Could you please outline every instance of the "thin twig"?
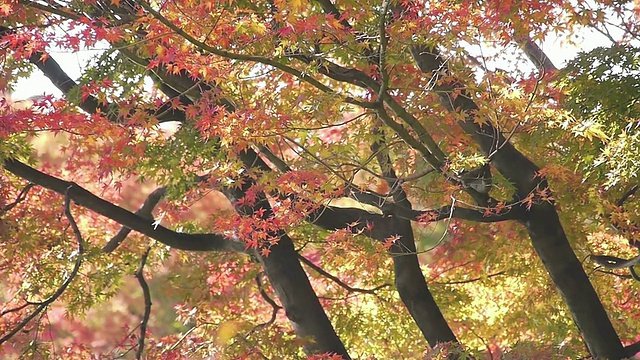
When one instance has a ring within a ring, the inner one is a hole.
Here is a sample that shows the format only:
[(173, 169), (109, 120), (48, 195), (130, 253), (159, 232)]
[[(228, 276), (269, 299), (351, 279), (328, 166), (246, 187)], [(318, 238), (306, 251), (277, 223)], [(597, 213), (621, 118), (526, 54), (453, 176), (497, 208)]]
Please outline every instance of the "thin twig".
[(505, 275), (507, 271), (499, 271), (499, 272), (480, 277), (475, 278), (466, 280), (451, 281), (445, 282), (430, 282), (430, 284), (446, 285), (450, 285), (463, 284), (470, 283), (498, 276)]
[(1, 312), (0, 313), (0, 317), (6, 315), (6, 314), (16, 312), (21, 310), (29, 306), (34, 305), (33, 303), (29, 302), (25, 302), (25, 303), (19, 306), (9, 309), (4, 310)]
[(345, 283), (337, 277), (329, 273), (312, 262), (303, 256), (299, 254), (297, 255), (301, 262), (308, 266), (321, 275), (331, 280), (335, 283), (349, 292), (356, 292), (370, 294), (376, 294), (376, 290), (377, 291), (385, 287), (391, 286), (390, 284), (386, 283), (377, 286), (371, 289), (366, 289), (356, 288), (349, 285)]
[(4, 214), (12, 209), (21, 202), (25, 200), (27, 195), (31, 188), (32, 188), (36, 185), (33, 183), (28, 183), (20, 192), (16, 198), (13, 202), (5, 206), (0, 209), (0, 215)]
[(305, 82), (328, 94), (334, 95), (338, 98), (347, 103), (353, 104), (365, 108), (377, 108), (378, 104), (364, 101), (360, 101), (350, 96), (341, 94), (304, 72), (269, 58), (256, 55), (248, 55), (230, 52), (216, 48), (196, 39), (185, 31), (174, 24), (144, 1), (142, 0), (137, 2), (154, 17), (159, 21), (182, 37), (187, 41), (201, 49), (212, 54), (229, 59), (236, 60), (253, 62), (271, 66), (296, 77), (303, 82)]
[(69, 193), (73, 186), (73, 184), (67, 188), (65, 195), (64, 212), (73, 230), (73, 232), (77, 241), (77, 251), (75, 264), (70, 274), (60, 287), (56, 290), (54, 294), (44, 301), (40, 302), (35, 310), (21, 321), (14, 329), (0, 338), (0, 344), (2, 344), (11, 338), (26, 326), (30, 321), (36, 317), (58, 298), (62, 295), (78, 273), (84, 256), (84, 241), (80, 231), (70, 211), (70, 205), (71, 199)]
[(379, 63), (378, 65), (380, 73), (380, 88), (378, 94), (379, 99), (382, 99), (388, 88), (389, 79), (389, 75), (386, 69), (385, 59), (388, 41), (386, 31), (386, 16), (389, 8), (390, 0), (384, 0), (382, 6), (380, 17), (379, 30), (380, 41), (379, 50)]
[(620, 274), (613, 271), (611, 271), (603, 270), (599, 268), (595, 268), (594, 271), (597, 272), (605, 274), (611, 275), (624, 279), (630, 279), (634, 278), (630, 275), (626, 274)]

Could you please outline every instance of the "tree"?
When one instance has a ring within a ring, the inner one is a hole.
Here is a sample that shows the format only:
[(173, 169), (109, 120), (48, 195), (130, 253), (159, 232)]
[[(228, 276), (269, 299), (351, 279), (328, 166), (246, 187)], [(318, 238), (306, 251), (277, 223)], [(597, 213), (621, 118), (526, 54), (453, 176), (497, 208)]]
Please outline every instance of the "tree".
[[(135, 350), (136, 358), (255, 357), (347, 358), (351, 356), (408, 357), (433, 356), (458, 358), (487, 351), (493, 356), (503, 351), (547, 357), (558, 355), (619, 359), (637, 353), (637, 308), (632, 276), (601, 267), (634, 269), (631, 246), (637, 245), (637, 127), (638, 24), (634, 4), (606, 1), (579, 5), (558, 1), (410, 2), (300, 1), (10, 1), (2, 4), (3, 87), (7, 89), (36, 67), (64, 94), (61, 98), (45, 95), (20, 108), (4, 100), (0, 120), (0, 159), (3, 163), (0, 219), (6, 296), (1, 325), (3, 352), (57, 358), (82, 358), (101, 350), (87, 343), (94, 337), (76, 318), (85, 315), (88, 323), (115, 319), (96, 310), (132, 285), (124, 275), (133, 273), (142, 290), (139, 332), (122, 328), (122, 338), (111, 354)], [(605, 35), (614, 45), (581, 54), (564, 69), (557, 69), (537, 43), (552, 35), (569, 40), (592, 29)], [(71, 79), (55, 60), (54, 50), (101, 49), (79, 79)], [(152, 306), (152, 295), (175, 306), (178, 323), (173, 331), (163, 330)], [(48, 319), (61, 303), (69, 319)], [(123, 316), (125, 328), (137, 320)]]

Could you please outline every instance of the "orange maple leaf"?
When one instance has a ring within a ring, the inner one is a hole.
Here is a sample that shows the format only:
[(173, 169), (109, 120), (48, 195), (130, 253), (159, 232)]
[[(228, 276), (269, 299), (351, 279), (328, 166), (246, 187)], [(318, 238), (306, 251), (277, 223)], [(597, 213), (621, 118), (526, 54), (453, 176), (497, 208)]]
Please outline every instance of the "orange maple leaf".
[(261, 256), (265, 257), (269, 256), (269, 255), (271, 251), (269, 248), (262, 248), (260, 252), (261, 254)]

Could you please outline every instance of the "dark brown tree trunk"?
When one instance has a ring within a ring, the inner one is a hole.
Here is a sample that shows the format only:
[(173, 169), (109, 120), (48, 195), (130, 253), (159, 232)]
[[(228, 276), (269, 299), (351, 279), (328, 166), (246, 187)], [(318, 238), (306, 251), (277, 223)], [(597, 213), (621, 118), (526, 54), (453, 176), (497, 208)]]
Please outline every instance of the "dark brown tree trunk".
[[(392, 214), (385, 218), (389, 221), (387, 238), (391, 236), (400, 236), (390, 249), (394, 264), (395, 284), (401, 299), (431, 347), (435, 347), (438, 343), (458, 343), (457, 339), (443, 315), (439, 307), (431, 294), (419, 263), (411, 221)], [(403, 208), (411, 210), (413, 206), (401, 186), (397, 186), (397, 175), (393, 167), (392, 160), (384, 136), (379, 140), (373, 143), (371, 149), (376, 158), (388, 185), (395, 204)], [(373, 132), (379, 133), (377, 126)], [(380, 241), (385, 241), (383, 237)]]
[[(308, 353), (316, 354), (321, 353), (329, 353), (341, 355), (345, 359), (350, 359), (349, 355), (344, 345), (337, 335), (308, 279), (307, 275), (300, 263), (291, 238), (282, 229), (269, 235), (279, 239), (277, 244), (270, 247), (271, 253), (267, 256), (261, 256), (259, 249), (254, 252), (262, 264), (273, 288), (278, 297), (297, 336), (305, 340), (305, 348)], [(238, 200), (244, 197), (248, 190), (255, 185), (255, 181), (249, 176), (243, 176), (241, 186), (222, 190), (241, 216), (252, 216), (256, 210), (263, 209), (262, 218), (267, 219), (273, 216), (273, 211), (264, 193), (259, 193), (254, 205), (250, 206), (239, 204)], [(266, 166), (255, 152), (250, 149), (241, 153), (240, 157), (249, 169), (260, 164)]]
[(309, 353), (332, 353), (341, 355), (345, 360), (350, 358), (343, 344), (337, 335), (308, 279), (299, 261), (291, 239), (285, 234), (280, 234), (280, 239), (278, 245), (272, 247), (269, 256), (259, 258), (264, 267), (266, 273), (297, 336), (306, 339), (305, 347)]
[[(310, 339), (306, 344), (306, 348), (309, 353), (333, 353), (338, 354), (348, 359), (349, 355), (328, 318), (299, 261), (291, 239), (283, 232), (273, 235), (280, 239), (279, 243), (271, 248), (271, 255), (263, 257), (256, 253), (264, 267), (265, 271), (289, 318), (296, 333), (299, 337)], [(55, 61), (49, 58), (43, 61), (40, 52), (29, 59), (62, 91), (66, 94), (77, 84), (69, 78)], [(262, 166), (264, 171), (268, 168), (255, 152), (249, 150), (240, 154), (248, 169), (255, 166)], [(252, 179), (246, 178), (241, 188), (235, 188), (225, 192), (232, 202), (244, 196), (245, 191), (253, 184)], [(80, 104), (81, 109), (94, 114), (100, 106), (93, 97), (89, 97)], [(163, 239), (171, 245), (184, 248), (184, 239), (173, 239), (177, 236), (171, 231), (167, 230)], [(255, 209), (265, 208), (265, 218), (272, 214), (271, 207), (262, 193)], [(225, 245), (226, 241), (211, 241), (201, 246), (194, 240), (194, 250), (208, 250), (208, 246), (214, 247), (219, 244)], [(142, 230), (152, 227), (143, 219), (134, 217), (130, 219), (123, 216), (124, 220), (143, 222), (134, 228)], [(193, 86), (193, 80), (177, 75), (171, 78)], [(11, 171), (19, 164), (8, 160), (3, 165)], [(254, 209), (237, 208), (241, 214), (250, 215)], [(25, 174), (17, 174), (25, 178)], [(154, 236), (158, 230), (154, 229)], [(161, 231), (166, 230), (160, 226)]]
[(397, 243), (389, 250), (392, 254), (394, 264), (395, 284), (401, 299), (431, 347), (435, 347), (437, 344), (447, 342), (458, 343), (457, 339), (441, 312), (430, 291), (421, 269), (416, 252), (415, 242), (410, 220), (394, 219), (396, 232), (400, 237)]
[[(569, 243), (554, 206), (548, 203), (538, 203), (532, 205), (526, 221), (524, 222), (536, 251), (550, 275), (563, 299), (567, 305), (592, 355), (597, 358), (615, 359), (624, 358), (624, 350), (619, 338), (600, 300)], [(464, 111), (467, 116), (466, 120), (460, 123), (465, 132), (471, 136), (486, 155), (492, 154), (491, 163), (516, 187), (516, 197), (522, 199), (538, 189), (542, 190), (549, 187), (546, 180), (537, 176), (539, 169), (535, 164), (506, 140), (499, 130), (489, 124), (481, 126), (476, 122), (474, 117), (478, 107), (469, 95), (463, 91), (457, 97), (450, 96), (452, 89), (464, 90), (462, 84), (454, 82), (442, 86), (438, 89), (443, 103), (450, 111)], [(447, 69), (436, 48), (415, 46), (410, 50), (419, 68), (424, 72), (430, 73), (440, 69)]]

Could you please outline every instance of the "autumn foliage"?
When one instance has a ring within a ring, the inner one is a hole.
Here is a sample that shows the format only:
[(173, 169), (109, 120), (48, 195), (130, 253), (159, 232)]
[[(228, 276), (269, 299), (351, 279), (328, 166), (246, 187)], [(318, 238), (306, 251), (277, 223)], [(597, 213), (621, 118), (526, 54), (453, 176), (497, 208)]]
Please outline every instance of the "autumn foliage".
[[(7, 0), (0, 4), (0, 162), (0, 300), (0, 357), (57, 359), (122, 358), (175, 359), (520, 358), (628, 358), (640, 351), (640, 313), (635, 266), (640, 260), (640, 203), (637, 198), (640, 157), (640, 7), (629, 1), (304, 1), (131, 0), (41, 1)], [(44, 74), (59, 91), (15, 100), (8, 95), (34, 73)], [(68, 54), (92, 52), (78, 79), (69, 76)]]

